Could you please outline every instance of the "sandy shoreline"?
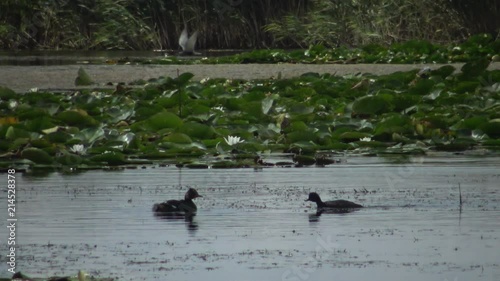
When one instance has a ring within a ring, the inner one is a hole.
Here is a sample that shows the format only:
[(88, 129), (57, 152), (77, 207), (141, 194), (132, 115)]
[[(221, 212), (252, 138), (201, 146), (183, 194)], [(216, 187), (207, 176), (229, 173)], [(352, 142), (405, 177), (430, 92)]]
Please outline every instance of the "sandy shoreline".
[[(326, 64), (322, 65), (314, 64), (220, 64), (216, 65), (72, 65), (50, 66), (0, 66), (0, 85), (6, 86), (17, 92), (25, 92), (32, 88), (47, 89), (70, 89), (75, 88), (74, 82), (79, 68), (83, 67), (97, 84), (96, 86), (102, 86), (109, 82), (114, 83), (123, 82), (128, 83), (134, 80), (156, 78), (160, 76), (177, 76), (177, 72), (191, 72), (195, 75), (194, 79), (199, 80), (207, 77), (214, 78), (243, 79), (264, 79), (278, 76), (280, 72), (282, 78), (295, 77), (307, 72), (328, 73), (339, 75), (343, 75), (361, 73), (384, 74), (415, 69), (420, 69), (426, 66), (437, 68), (443, 64), (407, 64), (403, 65), (393, 64)], [(500, 62), (490, 64), (489, 69), (500, 69)], [(464, 64), (450, 64), (459, 69)]]

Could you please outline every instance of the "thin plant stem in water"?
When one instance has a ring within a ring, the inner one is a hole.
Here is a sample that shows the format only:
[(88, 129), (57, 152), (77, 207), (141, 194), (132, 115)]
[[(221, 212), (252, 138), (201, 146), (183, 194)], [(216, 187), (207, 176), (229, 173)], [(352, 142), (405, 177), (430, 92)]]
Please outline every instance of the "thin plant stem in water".
[(461, 186), (459, 182), (459, 200), (460, 212), (462, 212), (462, 206), (463, 204), (461, 190)]
[[(178, 90), (179, 100), (179, 117), (183, 116), (182, 115), (182, 92), (180, 86)], [(178, 68), (177, 70), (177, 78), (178, 80), (180, 76), (180, 72)]]

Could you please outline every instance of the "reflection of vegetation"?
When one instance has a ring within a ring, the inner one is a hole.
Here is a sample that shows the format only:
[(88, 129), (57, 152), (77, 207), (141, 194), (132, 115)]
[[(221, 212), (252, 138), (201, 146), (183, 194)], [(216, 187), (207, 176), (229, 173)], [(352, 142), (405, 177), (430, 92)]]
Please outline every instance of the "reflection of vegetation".
[[(297, 78), (249, 81), (217, 79), (198, 82), (191, 81), (192, 74), (187, 73), (175, 78), (160, 78), (140, 88), (119, 87), (114, 91), (81, 91), (70, 94), (42, 93), (15, 94), (9, 89), (0, 87), (1, 110), (0, 125), (0, 156), (9, 163), (26, 164), (49, 167), (63, 166), (89, 168), (111, 165), (142, 164), (151, 162), (142, 159), (200, 159), (187, 166), (205, 167), (215, 159), (199, 158), (222, 153), (221, 158), (239, 159), (243, 162), (221, 162), (213, 167), (249, 166), (256, 155), (263, 152), (302, 152), (293, 160), (302, 165), (309, 165), (321, 159), (308, 156), (321, 151), (350, 151), (380, 154), (424, 154), (430, 149), (446, 151), (463, 151), (479, 146), (498, 150), (500, 134), (500, 71), (487, 71), (487, 62), (475, 61), (464, 65), (460, 72), (454, 74), (452, 65), (427, 72), (423, 77), (416, 71), (402, 72), (381, 76), (366, 75), (342, 77), (309, 73)], [(326, 164), (332, 162), (322, 158)]]
[(9, 278), (0, 278), (0, 281), (17, 280), (30, 280), (34, 281), (51, 280), (58, 280), (79, 281), (93, 280), (100, 281), (114, 280), (110, 278), (99, 278), (91, 277), (85, 272), (81, 270), (80, 270), (76, 276), (65, 276), (63, 277), (59, 276), (55, 276), (47, 278), (33, 278), (19, 271), (19, 272), (14, 273), (11, 279)]
[(44, 48), (61, 49), (127, 49), (178, 48), (177, 40), (185, 25), (200, 31), (199, 49), (218, 48), (307, 47), (311, 45), (322, 44), (326, 46), (357, 46), (370, 43), (385, 45), (414, 39), (442, 43), (459, 41), (470, 34), (487, 33), (495, 36), (499, 33), (500, 2), (495, 0), (459, 0), (445, 1), (423, 0), (360, 0), (356, 1), (304, 0), (293, 1), (285, 0), (266, 1), (262, 0), (235, 1), (231, 0), (204, 1), (196, 0), (173, 1), (157, 0), (140, 1), (126, 0), (76, 0), (72, 1), (38, 0), (27, 1), (3, 0), (0, 4), (0, 49)]

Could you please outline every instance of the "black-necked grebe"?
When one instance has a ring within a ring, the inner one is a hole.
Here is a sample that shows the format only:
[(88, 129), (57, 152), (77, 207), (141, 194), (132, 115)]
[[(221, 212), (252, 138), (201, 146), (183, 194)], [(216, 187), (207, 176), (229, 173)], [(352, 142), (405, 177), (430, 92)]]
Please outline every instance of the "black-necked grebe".
[(202, 197), (195, 189), (189, 188), (185, 195), (184, 200), (170, 200), (160, 203), (154, 204), (152, 209), (154, 212), (175, 213), (194, 213), (197, 211), (197, 207), (192, 200), (198, 197)]
[(329, 201), (323, 202), (320, 197), (316, 192), (310, 192), (309, 195), (308, 199), (304, 201), (311, 201), (316, 203), (317, 205), (318, 210), (323, 209), (342, 209), (359, 208), (363, 208), (363, 206), (350, 201), (344, 200), (339, 200)]

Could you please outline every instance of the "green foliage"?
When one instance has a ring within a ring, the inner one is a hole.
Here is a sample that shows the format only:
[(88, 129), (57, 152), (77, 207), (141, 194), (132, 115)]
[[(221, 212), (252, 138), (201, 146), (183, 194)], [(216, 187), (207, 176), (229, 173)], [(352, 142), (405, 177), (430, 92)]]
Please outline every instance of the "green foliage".
[(35, 148), (26, 148), (21, 152), (21, 156), (23, 159), (27, 159), (37, 164), (51, 164), (53, 163), (53, 159), (48, 153), (41, 149)]
[(482, 59), (472, 61), (465, 64), (464, 65), (461, 69), (463, 76), (467, 79), (471, 79), (479, 76), (482, 75), (489, 65), (491, 61), (486, 58), (480, 58)]
[(493, 120), (488, 121), (490, 122), (484, 123), (478, 128), (480, 129), (490, 137), (493, 138), (500, 138), (500, 119), (495, 119)]
[(3, 100), (8, 100), (14, 98), (15, 98), (16, 94), (14, 91), (6, 87), (0, 85), (0, 99)]
[(90, 77), (81, 66), (78, 71), (77, 77), (75, 80), (75, 86), (86, 86), (91, 85), (94, 83)]
[[(196, 64), (239, 63), (278, 63), (282, 62), (295, 63), (315, 63), (319, 64), (328, 63), (432, 63), (467, 62), (475, 64), (465, 66), (465, 75), (479, 75), (496, 53), (496, 49), (500, 45), (499, 41), (489, 41), (479, 49), (467, 43), (446, 45), (432, 44), (427, 41), (418, 40), (411, 40), (406, 42), (390, 44), (386, 47), (370, 44), (356, 48), (331, 47), (327, 48), (322, 45), (311, 45), (306, 51), (268, 50), (256, 50), (231, 56), (186, 60), (174, 63)], [(456, 70), (453, 66), (447, 65), (438, 70), (432, 70), (430, 75), (444, 79)], [(146, 63), (170, 64), (164, 59), (153, 60)], [(309, 73), (304, 75), (311, 77), (320, 74)], [(410, 75), (410, 79), (414, 79), (414, 75)]]
[[(232, 158), (245, 154), (299, 151), (310, 156), (320, 150), (352, 150), (362, 153), (397, 153), (420, 154), (429, 149), (448, 151), (471, 149), (477, 146), (495, 147), (495, 139), (500, 138), (498, 79), (498, 71), (487, 71), (483, 62), (469, 64), (456, 74), (453, 67), (442, 67), (426, 76), (418, 76), (416, 71), (400, 72), (379, 76), (372, 75), (343, 77), (310, 73), (297, 78), (230, 82), (223, 79), (202, 83), (191, 80), (192, 74), (180, 75), (178, 79), (160, 79), (143, 87), (117, 94), (112, 91), (102, 91), (67, 93), (7, 94), (15, 111), (6, 107), (0, 121), (0, 152), (10, 157), (29, 160), (31, 165), (70, 166), (78, 168), (86, 166), (128, 165), (144, 159), (192, 158), (207, 157), (209, 163), (212, 155), (227, 155)], [(182, 94), (185, 112), (179, 116), (177, 98)]]
[(175, 128), (173, 129), (180, 127), (182, 124), (182, 119), (180, 118), (176, 115), (172, 113), (168, 112), (161, 112), (152, 116), (148, 119), (146, 120), (144, 125), (149, 129), (155, 131), (166, 128)]
[[(21, 1), (5, 0), (0, 2), (0, 49), (129, 49), (133, 50), (178, 49), (178, 37), (187, 24), (190, 30), (200, 30), (200, 39), (197, 44), (199, 49), (231, 48), (236, 49), (279, 47), (277, 48), (306, 48), (312, 45), (321, 45), (329, 47), (370, 45), (363, 59), (368, 62), (373, 62), (382, 50), (376, 45), (386, 45), (414, 40), (404, 46), (414, 50), (404, 61), (414, 59), (423, 51), (429, 50), (430, 45), (420, 44), (421, 40), (433, 42), (461, 42), (467, 34), (489, 33), (489, 37), (479, 36), (469, 40), (470, 47), (485, 55), (487, 50), (482, 47), (489, 44), (499, 30), (498, 21), (499, 2), (492, 0), (476, 2), (472, 0), (442, 1), (421, 0), (337, 1), (326, 0), (224, 1), (139, 1), (127, 0)], [(256, 53), (249, 57), (240, 57), (243, 62), (261, 62), (267, 56)], [(274, 62), (294, 60), (286, 55), (277, 51), (272, 58)], [(323, 61), (323, 51), (316, 52), (312, 50), (306, 55), (318, 61)], [(457, 51), (457, 60), (476, 59), (473, 55)], [(180, 61), (175, 58), (167, 58), (162, 62), (176, 64)], [(439, 54), (427, 58), (428, 62), (439, 58)], [(499, 54), (500, 44), (497, 42), (494, 54)]]
[(64, 123), (65, 124), (71, 126), (75, 126), (81, 128), (92, 126), (97, 126), (99, 123), (95, 119), (88, 115), (85, 111), (79, 110), (68, 110), (61, 112), (57, 115), (57, 119)]
[(194, 122), (185, 122), (179, 129), (180, 132), (183, 133), (192, 138), (201, 139), (201, 140), (205, 139), (209, 139), (213, 138), (215, 134), (215, 130), (210, 126), (207, 125)]
[(355, 101), (352, 107), (354, 113), (361, 115), (371, 115), (383, 113), (389, 111), (389, 104), (387, 100), (380, 96), (365, 96), (360, 98)]
[(192, 142), (191, 138), (187, 135), (182, 133), (174, 133), (169, 135), (163, 139), (165, 141), (174, 143), (179, 144), (191, 144)]
[(97, 163), (95, 164), (103, 163), (107, 165), (114, 166), (127, 164), (128, 162), (123, 154), (118, 152), (107, 152), (100, 155), (92, 156), (89, 160), (92, 162)]
[[(368, 53), (367, 60), (371, 60), (370, 56), (378, 54), (382, 50), (376, 45), (381, 44), (385, 45), (395, 42), (404, 42), (408, 40), (428, 40), (438, 42), (456, 40), (456, 35), (465, 35), (463, 24), (459, 15), (449, 8), (449, 4), (441, 1), (414, 1), (394, 0), (370, 1), (338, 1), (316, 0), (311, 2), (312, 9), (303, 17), (297, 17), (291, 14), (273, 22), (266, 26), (266, 30), (274, 35), (275, 39), (283, 43), (287, 43), (304, 47), (317, 44), (321, 44), (329, 46), (373, 44), (364, 50)], [(413, 56), (423, 52), (427, 52), (433, 47), (421, 41), (410, 41), (400, 46), (406, 50), (411, 47)]]

